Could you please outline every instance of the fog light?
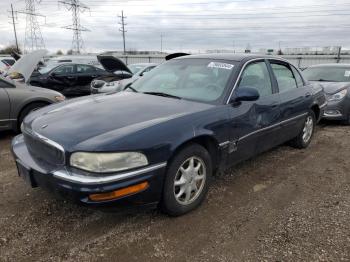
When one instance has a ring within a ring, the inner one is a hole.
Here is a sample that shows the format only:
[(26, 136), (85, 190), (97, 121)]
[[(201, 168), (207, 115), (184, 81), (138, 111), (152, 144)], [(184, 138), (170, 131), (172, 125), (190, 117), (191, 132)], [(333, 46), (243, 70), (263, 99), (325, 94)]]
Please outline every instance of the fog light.
[(326, 115), (333, 116), (337, 115), (341, 115), (340, 111), (336, 110), (327, 110), (323, 113)]
[(149, 184), (148, 182), (142, 182), (142, 183), (131, 186), (125, 188), (110, 192), (106, 193), (93, 194), (89, 195), (89, 199), (93, 201), (105, 201), (112, 200), (125, 196), (137, 193), (142, 191), (148, 188)]

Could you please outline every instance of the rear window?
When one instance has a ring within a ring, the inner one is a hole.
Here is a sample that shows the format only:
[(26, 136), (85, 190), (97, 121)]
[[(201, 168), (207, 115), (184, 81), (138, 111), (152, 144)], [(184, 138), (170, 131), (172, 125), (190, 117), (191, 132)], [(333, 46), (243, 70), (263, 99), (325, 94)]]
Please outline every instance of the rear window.
[(15, 62), (15, 60), (11, 59), (3, 59), (0, 61), (9, 66), (12, 66)]

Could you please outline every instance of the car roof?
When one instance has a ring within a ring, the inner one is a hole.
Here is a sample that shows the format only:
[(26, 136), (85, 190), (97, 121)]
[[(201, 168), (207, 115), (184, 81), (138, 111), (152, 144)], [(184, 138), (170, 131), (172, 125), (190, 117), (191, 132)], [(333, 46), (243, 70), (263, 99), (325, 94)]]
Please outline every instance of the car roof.
[(309, 66), (309, 68), (314, 67), (350, 67), (350, 64), (343, 63), (345, 64), (339, 63), (328, 63), (326, 64), (320, 64)]
[(239, 62), (248, 59), (248, 60), (261, 58), (264, 59), (277, 59), (286, 60), (282, 58), (275, 56), (268, 55), (248, 54), (242, 53), (238, 54), (232, 53), (222, 53), (216, 54), (218, 53), (212, 54), (206, 54), (192, 55), (182, 56), (174, 59), (186, 59), (193, 58), (212, 59), (218, 59), (235, 61)]

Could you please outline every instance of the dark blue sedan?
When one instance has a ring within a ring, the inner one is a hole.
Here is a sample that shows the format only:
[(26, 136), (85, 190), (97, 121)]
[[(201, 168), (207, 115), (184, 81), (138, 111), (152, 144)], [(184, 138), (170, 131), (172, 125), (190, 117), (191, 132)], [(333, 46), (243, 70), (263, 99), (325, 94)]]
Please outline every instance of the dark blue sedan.
[(205, 198), (213, 174), (248, 158), (288, 141), (297, 148), (306, 148), (310, 143), (316, 123), (322, 114), (326, 99), (321, 88), (307, 83), (296, 68), (283, 59), (272, 57), (222, 54), (212, 55), (185, 56), (168, 61), (150, 72), (122, 92), (71, 100), (33, 112), (23, 121), (22, 134), (14, 138), (12, 146), (19, 173), (32, 187), (39, 186), (71, 197), (81, 203), (92, 206), (158, 205), (165, 212), (171, 215), (181, 215), (198, 207)]

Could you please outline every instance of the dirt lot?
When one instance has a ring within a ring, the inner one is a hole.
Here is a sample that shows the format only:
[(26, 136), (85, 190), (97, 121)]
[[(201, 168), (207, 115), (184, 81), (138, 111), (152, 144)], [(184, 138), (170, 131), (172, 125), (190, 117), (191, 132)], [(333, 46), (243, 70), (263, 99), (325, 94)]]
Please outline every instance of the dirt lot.
[(350, 260), (350, 127), (323, 124), (318, 128), (318, 132), (308, 150), (296, 150), (286, 146), (282, 146), (244, 163), (215, 178), (208, 197), (204, 204), (197, 210), (185, 216), (177, 218), (170, 218), (156, 211), (145, 211), (132, 214), (118, 213), (106, 213), (80, 207), (65, 201), (56, 199), (41, 189), (29, 189), (18, 176), (9, 149), (12, 133), (0, 133), (0, 261), (47, 261), (51, 260), (84, 261), (249, 261), (264, 260), (268, 261), (327, 260)]

